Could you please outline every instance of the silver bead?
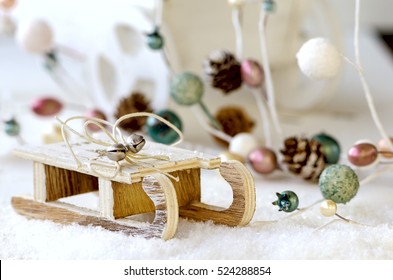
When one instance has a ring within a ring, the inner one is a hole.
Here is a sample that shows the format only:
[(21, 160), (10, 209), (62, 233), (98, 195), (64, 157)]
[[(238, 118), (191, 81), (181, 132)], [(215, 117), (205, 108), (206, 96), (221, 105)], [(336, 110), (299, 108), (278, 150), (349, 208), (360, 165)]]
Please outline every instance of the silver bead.
[(117, 162), (122, 160), (125, 159), (127, 151), (127, 147), (124, 145), (120, 143), (111, 146), (106, 149), (106, 155), (109, 159)]
[(146, 142), (143, 136), (138, 134), (133, 134), (129, 136), (126, 141), (127, 145), (127, 147), (130, 151), (134, 153), (138, 153), (144, 146)]

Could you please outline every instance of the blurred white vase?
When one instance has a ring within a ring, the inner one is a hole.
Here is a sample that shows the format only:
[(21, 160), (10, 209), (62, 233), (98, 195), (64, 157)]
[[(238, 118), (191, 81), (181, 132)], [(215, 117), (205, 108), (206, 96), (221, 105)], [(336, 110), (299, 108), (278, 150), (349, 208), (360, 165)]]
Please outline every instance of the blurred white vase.
[[(268, 17), (267, 34), (268, 51), (276, 93), (277, 102), (280, 107), (291, 110), (303, 110), (316, 107), (331, 97), (335, 87), (335, 81), (319, 82), (305, 80), (298, 69), (296, 62), (296, 53), (306, 40), (314, 36), (327, 36), (337, 42), (337, 24), (330, 13), (330, 3), (325, 0), (277, 0), (277, 10)], [(164, 25), (165, 37), (170, 38), (169, 52), (171, 60), (175, 61), (176, 71), (191, 71), (202, 74), (202, 61), (213, 49), (225, 49), (235, 53), (236, 45), (235, 33), (232, 24), (232, 9), (228, 4), (228, 0), (200, 0), (196, 1), (188, 0), (165, 0), (164, 5)], [(243, 58), (254, 58), (261, 61), (258, 25), (262, 1), (245, 1), (242, 9), (243, 41)]]

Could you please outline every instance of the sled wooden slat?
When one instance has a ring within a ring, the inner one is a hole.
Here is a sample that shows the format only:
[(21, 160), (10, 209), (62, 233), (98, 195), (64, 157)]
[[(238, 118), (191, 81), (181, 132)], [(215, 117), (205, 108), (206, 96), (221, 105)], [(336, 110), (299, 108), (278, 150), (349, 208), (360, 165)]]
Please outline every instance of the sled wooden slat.
[[(221, 162), (220, 158), (197, 152), (149, 142), (140, 153), (142, 154), (168, 157), (164, 159), (143, 159), (141, 163), (130, 164), (122, 161), (120, 172), (114, 177), (114, 163), (100, 152), (103, 148), (94, 144), (83, 142), (72, 143), (73, 150), (82, 165), (78, 166), (64, 143), (47, 145), (40, 147), (22, 147), (14, 152), (17, 156), (34, 161), (34, 198), (12, 197), (12, 205), (18, 213), (29, 218), (50, 220), (63, 224), (76, 223), (82, 225), (90, 225), (99, 226), (112, 231), (120, 231), (130, 235), (142, 236), (147, 238), (158, 237), (166, 240), (172, 238), (176, 233), (179, 216), (198, 221), (211, 220), (215, 223), (233, 226), (242, 226), (248, 224), (255, 212), (255, 188), (253, 178), (245, 166), (238, 161)], [(201, 203), (201, 169), (219, 169), (220, 173), (232, 189), (233, 195), (232, 205), (227, 209)], [(80, 194), (98, 191), (99, 210), (92, 210), (58, 201), (58, 199)], [(155, 217), (152, 223), (141, 223), (133, 220), (132, 216), (145, 213), (154, 213)], [(178, 181), (170, 178), (167, 174), (178, 177)], [(105, 166), (97, 164), (88, 166), (92, 162), (105, 164)], [(113, 168), (107, 166), (112, 163)]]

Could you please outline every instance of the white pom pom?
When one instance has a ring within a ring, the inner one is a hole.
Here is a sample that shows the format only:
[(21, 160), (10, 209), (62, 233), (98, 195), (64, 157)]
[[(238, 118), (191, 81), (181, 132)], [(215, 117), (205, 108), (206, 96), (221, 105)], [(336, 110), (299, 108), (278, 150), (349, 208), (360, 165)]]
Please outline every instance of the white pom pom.
[(231, 141), (229, 147), (229, 151), (235, 154), (242, 156), (243, 158), (247, 158), (249, 153), (254, 150), (260, 146), (257, 140), (252, 134), (248, 133), (240, 133), (236, 135), (235, 135)]
[(304, 74), (310, 78), (319, 80), (332, 78), (338, 74), (342, 61), (341, 55), (333, 44), (331, 44), (329, 40), (324, 38), (313, 38), (304, 44), (296, 55), (299, 67)]
[(16, 39), (22, 48), (29, 52), (41, 54), (51, 51), (53, 47), (53, 33), (51, 28), (48, 23), (42, 20), (35, 20), (33, 21), (22, 25), (17, 29)]

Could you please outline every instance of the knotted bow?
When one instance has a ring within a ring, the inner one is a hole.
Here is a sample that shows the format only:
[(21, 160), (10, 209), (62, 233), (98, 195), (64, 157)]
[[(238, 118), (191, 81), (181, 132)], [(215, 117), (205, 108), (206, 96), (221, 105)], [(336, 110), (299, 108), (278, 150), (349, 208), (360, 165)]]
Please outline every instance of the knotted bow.
[[(115, 164), (110, 164), (102, 162), (98, 162), (91, 158), (86, 164), (90, 172), (98, 176), (110, 179), (116, 178), (122, 168), (120, 162), (124, 161), (130, 164), (138, 165), (151, 168), (177, 181), (179, 179), (155, 167), (151, 164), (144, 161), (146, 159), (169, 160), (168, 156), (163, 156), (140, 154), (139, 152), (145, 144), (145, 140), (142, 136), (135, 134), (129, 136), (126, 140), (119, 127), (120, 123), (125, 120), (138, 117), (152, 117), (162, 122), (171, 128), (179, 135), (179, 139), (170, 146), (178, 145), (184, 138), (182, 133), (177, 127), (167, 120), (155, 114), (146, 112), (139, 112), (125, 115), (120, 118), (113, 124), (105, 120), (92, 117), (80, 116), (75, 116), (63, 121), (57, 117), (56, 118), (61, 124), (61, 131), (64, 141), (76, 163), (78, 169), (82, 168), (83, 164), (78, 158), (75, 153), (72, 146), (69, 141), (67, 130), (90, 143), (94, 143), (107, 148), (104, 150), (95, 150), (101, 156), (106, 156)], [(97, 126), (109, 138), (110, 142), (105, 141), (95, 138), (87, 128), (92, 125)], [(84, 134), (78, 132), (68, 125), (68, 123), (75, 120), (85, 120), (83, 127)], [(114, 167), (115, 169), (113, 174), (109, 176), (98, 171), (94, 166), (107, 167)], [(112, 132), (110, 132), (103, 126), (112, 127)]]

